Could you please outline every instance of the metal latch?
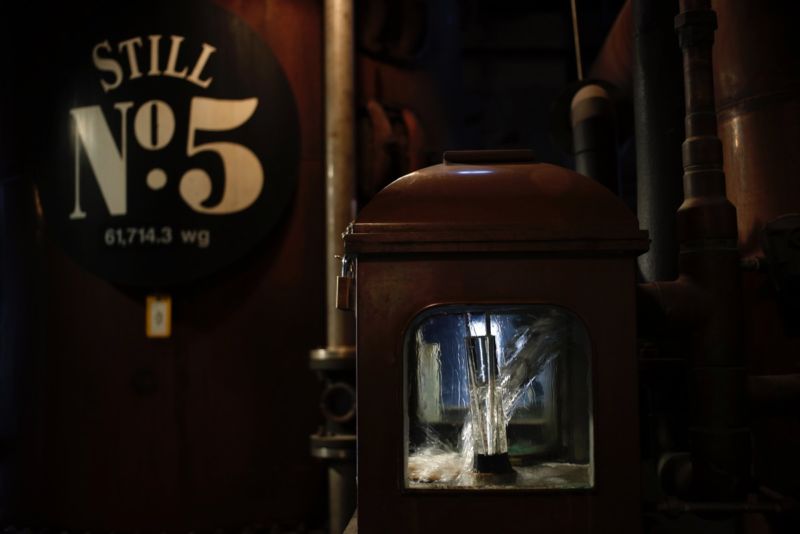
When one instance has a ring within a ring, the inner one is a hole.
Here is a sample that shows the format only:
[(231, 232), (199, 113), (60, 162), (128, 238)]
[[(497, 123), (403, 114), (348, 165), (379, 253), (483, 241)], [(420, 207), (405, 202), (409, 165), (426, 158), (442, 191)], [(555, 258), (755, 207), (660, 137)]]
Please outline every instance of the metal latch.
[(345, 255), (341, 257), (341, 274), (337, 276), (336, 285), (336, 305), (337, 309), (345, 311), (353, 311), (353, 290), (355, 279), (353, 260), (351, 256)]

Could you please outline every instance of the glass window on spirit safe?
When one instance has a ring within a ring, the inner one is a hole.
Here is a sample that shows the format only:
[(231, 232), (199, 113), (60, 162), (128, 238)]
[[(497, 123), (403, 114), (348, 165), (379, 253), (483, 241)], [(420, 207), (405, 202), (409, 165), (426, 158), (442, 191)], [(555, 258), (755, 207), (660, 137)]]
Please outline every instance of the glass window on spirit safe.
[(571, 489), (593, 487), (593, 472), (590, 344), (585, 326), (575, 315), (561, 307), (549, 305), (509, 306), (441, 306), (426, 310), (413, 321), (405, 340), (406, 384), (406, 454), (405, 487), (413, 489)]

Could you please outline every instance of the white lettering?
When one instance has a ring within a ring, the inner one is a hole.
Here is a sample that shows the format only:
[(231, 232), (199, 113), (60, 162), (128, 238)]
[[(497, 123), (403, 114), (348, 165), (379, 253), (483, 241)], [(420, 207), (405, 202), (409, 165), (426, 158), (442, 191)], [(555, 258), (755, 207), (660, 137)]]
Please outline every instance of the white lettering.
[(73, 211), (70, 215), (70, 219), (84, 219), (87, 214), (81, 209), (80, 198), (80, 145), (82, 144), (110, 215), (125, 215), (127, 211), (127, 178), (126, 174), (127, 146), (126, 134), (127, 126), (127, 111), (133, 106), (133, 102), (120, 102), (113, 106), (121, 114), (120, 139), (120, 148), (116, 145), (107, 122), (100, 106), (91, 106), (70, 109), (70, 114), (73, 118), (75, 125), (75, 202)]
[(101, 78), (100, 83), (104, 91), (107, 92), (116, 88), (122, 83), (123, 77), (122, 68), (116, 60), (109, 58), (100, 57), (100, 49), (111, 52), (111, 46), (107, 40), (96, 45), (93, 50), (92, 56), (94, 65), (98, 70), (113, 73), (115, 77), (113, 82), (109, 83)]
[(187, 80), (203, 88), (208, 88), (213, 80), (213, 77), (210, 77), (205, 80), (201, 80), (200, 76), (211, 54), (216, 51), (216, 48), (206, 43), (203, 43), (201, 53), (191, 73), (187, 78)]
[(202, 230), (180, 230), (181, 239), (184, 244), (197, 244), (199, 248), (207, 248), (210, 244), (210, 232), (204, 229)]
[[(117, 88), (126, 80), (122, 65), (127, 59), (128, 69), (128, 80), (134, 80), (143, 77), (142, 68), (147, 68), (147, 76), (167, 76), (186, 80), (204, 89), (208, 88), (214, 80), (213, 76), (202, 77), (211, 57), (218, 50), (209, 43), (202, 43), (201, 49), (189, 74), (189, 66), (181, 65), (181, 48), (185, 38), (178, 35), (171, 35), (166, 67), (162, 70), (160, 48), (162, 34), (147, 35), (147, 40), (139, 36), (120, 41), (116, 46), (119, 57), (115, 59), (107, 55), (114, 52), (109, 40), (96, 44), (92, 52), (92, 59), (95, 66), (99, 71), (112, 73), (114, 77), (111, 82), (101, 77), (100, 83), (105, 93)], [(140, 66), (139, 50), (143, 51), (143, 59), (147, 57), (147, 47), (149, 46), (149, 63), (146, 58)]]
[(176, 67), (180, 50), (181, 44), (185, 37), (172, 35), (167, 65), (163, 75), (179, 78), (185, 78), (188, 71), (188, 67), (184, 67), (181, 71), (176, 71)]
[(159, 43), (162, 36), (160, 35), (149, 35), (150, 45), (150, 67), (148, 72), (148, 76), (157, 76), (161, 74), (159, 66)]
[(135, 46), (142, 47), (142, 39), (139, 37), (135, 37), (119, 43), (118, 48), (121, 53), (124, 49), (127, 53), (130, 74), (129, 79), (135, 79), (141, 77), (142, 75), (138, 65), (138, 59), (136, 53)]
[(228, 142), (219, 142), (195, 144), (195, 135), (197, 131), (227, 131), (235, 129), (247, 122), (254, 113), (258, 104), (258, 98), (251, 98), (240, 100), (226, 100), (201, 97), (194, 97), (191, 102), (186, 153), (190, 157), (203, 152), (213, 152), (218, 154), (222, 161), (224, 173), (224, 190), (221, 200), (217, 205), (209, 207), (202, 205), (212, 193), (212, 183), (208, 174), (202, 169), (192, 169), (186, 172), (181, 179), (179, 186), (180, 195), (194, 211), (210, 214), (227, 214), (244, 210), (254, 203), (262, 191), (264, 180), (263, 169), (257, 156), (249, 149), (241, 145)]
[(137, 140), (142, 147), (148, 150), (155, 150), (163, 148), (171, 141), (175, 128), (175, 119), (174, 114), (171, 108), (166, 102), (158, 100), (151, 100), (142, 105), (137, 112), (134, 121), (134, 132)]

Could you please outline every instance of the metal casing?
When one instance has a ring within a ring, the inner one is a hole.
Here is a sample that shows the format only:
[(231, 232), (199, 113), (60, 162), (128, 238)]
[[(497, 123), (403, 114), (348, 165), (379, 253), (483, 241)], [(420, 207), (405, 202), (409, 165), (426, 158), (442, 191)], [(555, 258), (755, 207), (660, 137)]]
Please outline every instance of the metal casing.
[[(492, 152), (446, 155), (446, 163), (411, 173), (388, 186), (367, 205), (345, 235), (345, 253), (356, 256), (357, 379), (359, 404), (358, 423), (358, 523), (362, 533), (494, 532), (519, 533), (636, 532), (640, 531), (638, 387), (635, 345), (635, 256), (647, 248), (646, 234), (622, 202), (597, 183), (572, 171), (551, 165), (531, 163), (529, 155)], [(423, 310), (439, 304), (553, 304), (569, 309), (585, 323), (592, 341), (595, 487), (589, 490), (424, 491), (404, 489), (405, 402), (403, 337), (411, 321)]]

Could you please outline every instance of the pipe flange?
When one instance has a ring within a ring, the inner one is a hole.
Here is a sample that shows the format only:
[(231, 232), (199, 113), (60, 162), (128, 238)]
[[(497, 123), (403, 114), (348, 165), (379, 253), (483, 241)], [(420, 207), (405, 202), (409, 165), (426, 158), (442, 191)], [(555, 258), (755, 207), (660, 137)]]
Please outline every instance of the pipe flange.
[(337, 382), (326, 387), (321, 396), (320, 407), (322, 413), (325, 418), (331, 421), (342, 424), (350, 422), (355, 418), (356, 410), (356, 391), (352, 386), (344, 382)]
[(351, 346), (338, 346), (334, 347), (320, 348), (311, 350), (309, 356), (310, 357), (309, 364), (311, 369), (319, 371), (344, 370), (353, 369), (355, 366), (355, 347)]
[(698, 46), (711, 46), (714, 41), (714, 34), (717, 27), (717, 20), (716, 13), (712, 10), (692, 10), (680, 13), (676, 16), (674, 24), (676, 32), (678, 33), (679, 44), (682, 49)]
[(354, 459), (356, 454), (356, 435), (327, 435), (315, 434), (310, 437), (310, 449), (312, 457), (321, 459), (340, 460), (347, 460)]

